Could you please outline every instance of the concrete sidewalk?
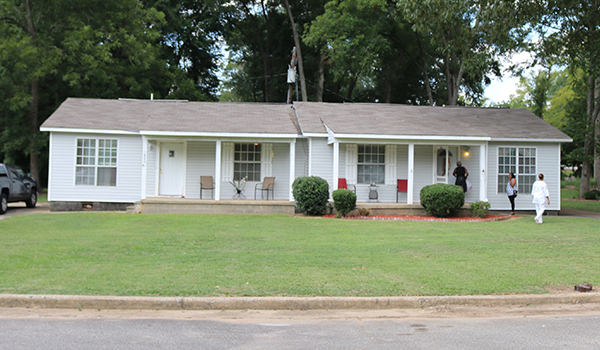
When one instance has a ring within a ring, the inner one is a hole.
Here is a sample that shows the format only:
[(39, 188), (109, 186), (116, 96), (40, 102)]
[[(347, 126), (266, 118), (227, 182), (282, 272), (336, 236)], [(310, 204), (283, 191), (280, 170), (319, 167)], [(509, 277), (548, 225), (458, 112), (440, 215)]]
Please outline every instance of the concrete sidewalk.
[(388, 309), (420, 309), (430, 307), (468, 306), (479, 307), (492, 307), (546, 305), (600, 304), (600, 293), (596, 292), (586, 293), (546, 294), (524, 295), (485, 295), (463, 296), (402, 296), (380, 297), (153, 297), (107, 296), (60, 295), (34, 295), (0, 294), (0, 308), (34, 308), (67, 309), (132, 310), (340, 310), (363, 309), (377, 310)]

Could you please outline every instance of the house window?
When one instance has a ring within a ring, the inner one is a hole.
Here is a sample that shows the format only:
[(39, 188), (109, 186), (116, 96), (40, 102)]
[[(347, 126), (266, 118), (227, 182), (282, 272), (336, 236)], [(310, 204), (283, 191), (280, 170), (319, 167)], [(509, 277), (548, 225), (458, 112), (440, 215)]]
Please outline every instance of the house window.
[(116, 186), (117, 162), (117, 140), (111, 139), (77, 139), (76, 174), (75, 185), (102, 186)]
[(261, 177), (261, 145), (257, 143), (251, 143), (247, 144), (235, 144), (234, 153), (234, 180), (240, 180), (246, 177), (246, 181), (260, 181)]
[(505, 192), (507, 181), (508, 183), (508, 175), (511, 171), (516, 175), (519, 192), (524, 193), (531, 193), (532, 186), (536, 178), (536, 149), (527, 147), (498, 147), (498, 193)]
[(358, 160), (357, 171), (358, 183), (363, 184), (369, 184), (373, 183), (378, 184), (383, 184), (385, 181), (385, 145), (358, 145)]

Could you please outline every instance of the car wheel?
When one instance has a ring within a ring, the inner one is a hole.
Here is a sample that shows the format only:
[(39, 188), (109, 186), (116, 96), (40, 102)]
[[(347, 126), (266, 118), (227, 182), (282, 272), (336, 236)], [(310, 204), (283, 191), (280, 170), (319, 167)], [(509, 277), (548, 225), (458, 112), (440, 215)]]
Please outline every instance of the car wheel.
[(5, 213), (7, 211), (8, 205), (8, 200), (7, 195), (6, 193), (2, 193), (1, 195), (0, 193), (0, 215)]
[(25, 201), (28, 208), (33, 208), (36, 206), (37, 202), (37, 191), (35, 190), (33, 190), (30, 194), (29, 198)]

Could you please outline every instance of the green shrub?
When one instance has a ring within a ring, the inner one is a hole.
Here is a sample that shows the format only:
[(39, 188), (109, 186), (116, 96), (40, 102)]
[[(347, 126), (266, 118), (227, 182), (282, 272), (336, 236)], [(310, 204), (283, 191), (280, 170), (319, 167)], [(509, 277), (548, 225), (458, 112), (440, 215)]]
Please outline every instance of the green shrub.
[(600, 200), (600, 190), (591, 190), (584, 193), (583, 197), (588, 200)]
[(292, 185), (293, 193), (296, 202), (296, 206), (301, 210), (306, 212), (309, 215), (323, 215), (329, 200), (329, 187), (327, 181), (319, 177), (314, 176), (312, 177), (302, 177), (296, 178)]
[(432, 185), (429, 185), (422, 188), (420, 194), (420, 202), (428, 214), (438, 217), (445, 217), (454, 215), (456, 211), (464, 205), (464, 193), (461, 186), (446, 184), (436, 184)]
[(483, 201), (479, 201), (472, 203), (470, 209), (472, 213), (472, 215), (477, 217), (484, 218), (488, 215), (488, 212), (490, 207), (490, 203)]
[(339, 189), (334, 191), (332, 195), (334, 202), (334, 207), (337, 212), (337, 217), (346, 216), (350, 212), (356, 208), (356, 194), (350, 190), (344, 189)]

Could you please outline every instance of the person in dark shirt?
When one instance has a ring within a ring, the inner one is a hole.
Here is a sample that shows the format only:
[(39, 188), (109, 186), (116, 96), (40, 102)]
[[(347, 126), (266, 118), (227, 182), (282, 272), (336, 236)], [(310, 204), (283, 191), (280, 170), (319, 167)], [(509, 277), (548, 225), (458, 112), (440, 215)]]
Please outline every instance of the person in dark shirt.
[(462, 186), (464, 192), (468, 191), (467, 190), (467, 178), (469, 174), (468, 170), (464, 167), (462, 165), (461, 161), (457, 161), (457, 167), (455, 168), (453, 172), (453, 176), (456, 177), (455, 185)]

